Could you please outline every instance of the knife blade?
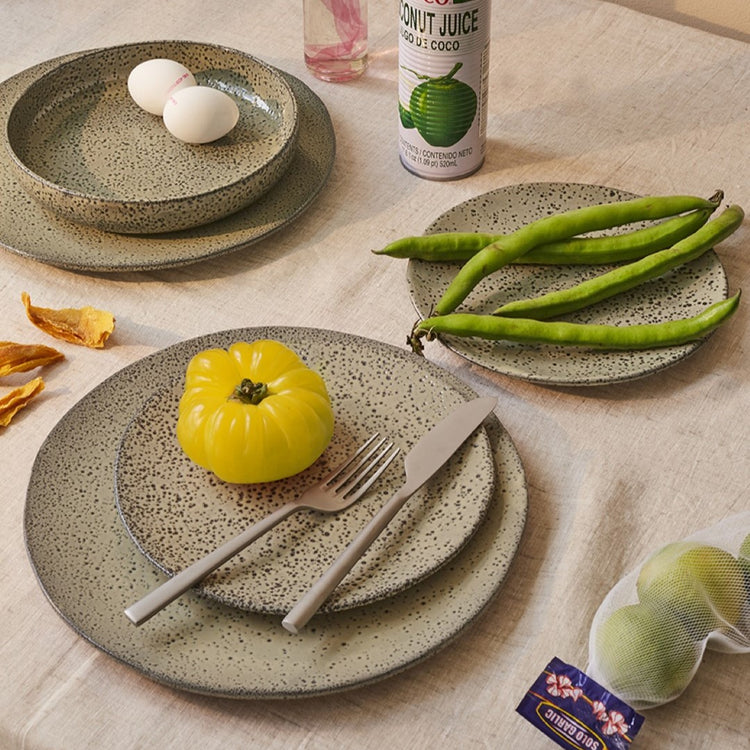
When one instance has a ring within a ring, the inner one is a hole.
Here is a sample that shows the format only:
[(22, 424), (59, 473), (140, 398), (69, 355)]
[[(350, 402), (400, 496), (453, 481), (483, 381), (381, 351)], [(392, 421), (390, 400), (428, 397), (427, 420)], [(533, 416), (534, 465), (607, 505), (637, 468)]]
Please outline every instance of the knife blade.
[(406, 481), (399, 489), (381, 508), (354, 538), (341, 554), (295, 605), (282, 621), (283, 627), (291, 633), (299, 632), (348, 573), (410, 497), (439, 470), (467, 439), (495, 407), (497, 400), (493, 397), (482, 397), (466, 402), (452, 412), (419, 439), (404, 459)]

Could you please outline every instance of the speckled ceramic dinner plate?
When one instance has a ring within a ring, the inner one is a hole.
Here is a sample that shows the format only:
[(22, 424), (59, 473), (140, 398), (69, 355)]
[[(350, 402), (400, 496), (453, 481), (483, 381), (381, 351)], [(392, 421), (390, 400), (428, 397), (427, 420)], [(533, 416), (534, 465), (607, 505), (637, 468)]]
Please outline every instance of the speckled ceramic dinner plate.
[[(282, 340), (323, 377), (333, 406), (335, 421), (333, 439), (321, 458), (308, 469), (288, 479), (252, 485), (227, 484), (189, 460), (180, 447), (175, 433), (179, 402), (184, 382), (184, 368), (168, 366), (158, 374), (176, 379), (173, 385), (150, 399), (124, 433), (116, 464), (115, 491), (118, 508), (128, 531), (144, 554), (165, 573), (176, 573), (316, 484), (377, 430), (406, 452), (423, 434), (464, 400), (462, 393), (443, 379), (440, 372), (424, 372), (416, 357), (394, 358), (377, 346), (342, 344), (337, 335), (309, 331), (284, 333)], [(434, 572), (462, 548), (482, 522), (495, 488), (494, 460), (486, 435), (478, 430), (408, 502), (325, 603), (322, 610), (333, 611), (361, 605), (390, 596)], [(285, 615), (404, 481), (403, 460), (398, 460), (363, 498), (340, 514), (300, 511), (280, 523), (200, 584), (202, 592), (238, 608)]]
[[(92, 390), (64, 416), (46, 438), (35, 461), (28, 488), (24, 519), (25, 539), (31, 563), (42, 588), (54, 608), (75, 631), (98, 648), (154, 680), (180, 689), (226, 697), (247, 698), (303, 697), (337, 691), (377, 681), (422, 661), (462, 633), (485, 609), (498, 593), (518, 548), (526, 518), (527, 496), (523, 467), (508, 433), (494, 417), (485, 423), (496, 461), (496, 490), (484, 522), (463, 550), (438, 572), (392, 598), (363, 607), (317, 616), (296, 636), (283, 629), (280, 617), (242, 611), (189, 592), (137, 629), (125, 616), (122, 610), (165, 578), (138, 550), (124, 529), (115, 507), (113, 480), (115, 456), (123, 431), (158, 387), (170, 385), (163, 373), (186, 364), (188, 355), (214, 344), (227, 345), (239, 336), (284, 336), (285, 329), (253, 330), (211, 335), (155, 353), (123, 369)], [(395, 347), (336, 333), (340, 345), (367, 346), (389, 358), (412, 362), (413, 358)], [(458, 379), (422, 358), (416, 358), (425, 377), (444, 379), (468, 399), (475, 395)]]
[[(127, 235), (105, 232), (68, 221), (45, 209), (29, 197), (18, 181), (18, 170), (5, 149), (0, 150), (0, 245), (13, 252), (43, 263), (72, 270), (105, 273), (172, 268), (200, 261), (238, 250), (266, 237), (294, 221), (316, 198), (328, 179), (335, 158), (335, 136), (328, 111), (317, 95), (299, 79), (282, 72), (294, 92), (298, 107), (299, 131), (296, 152), (287, 170), (271, 189), (249, 206), (225, 218), (197, 228), (169, 233), (146, 235)], [(74, 59), (84, 53), (78, 53), (42, 63), (26, 70), (0, 84), (0, 121), (5, 122), (12, 106), (23, 90), (36, 79), (65, 60)]]
[[(462, 357), (495, 372), (535, 382), (554, 385), (596, 385), (636, 379), (659, 371), (680, 361), (695, 351), (701, 342), (643, 351), (605, 351), (563, 346), (533, 345), (446, 336), (441, 336), (439, 341)], [(727, 296), (728, 284), (724, 269), (715, 251), (709, 251), (700, 258), (627, 292), (561, 318), (576, 322), (620, 325), (646, 323), (691, 316)], [(495, 233), (508, 233), (529, 222), (553, 212), (636, 197), (631, 193), (607, 187), (572, 183), (528, 183), (504, 187), (473, 198), (450, 209), (429, 226), (427, 233), (446, 231), (483, 231)], [(503, 303), (570, 286), (608, 270), (606, 266), (551, 266), (512, 264), (482, 281), (466, 300), (462, 310), (489, 313)], [(420, 316), (426, 318), (459, 268), (457, 264), (410, 260), (407, 275), (411, 298)]]
[[(96, 50), (60, 64), (36, 80), (19, 96), (8, 116), (5, 145), (18, 167), (18, 178), (23, 187), (46, 208), (71, 221), (82, 223), (105, 231), (142, 234), (182, 230), (214, 221), (245, 207), (269, 190), (287, 169), (294, 155), (298, 132), (297, 101), (287, 80), (276, 70), (244, 52), (217, 45), (188, 41), (153, 41), (128, 44)], [(225, 93), (237, 106), (240, 118), (230, 132), (214, 142), (197, 145), (179, 141), (167, 130), (161, 117), (139, 108), (128, 92), (128, 75), (138, 64), (155, 59), (175, 60), (193, 73), (198, 87), (215, 89)]]

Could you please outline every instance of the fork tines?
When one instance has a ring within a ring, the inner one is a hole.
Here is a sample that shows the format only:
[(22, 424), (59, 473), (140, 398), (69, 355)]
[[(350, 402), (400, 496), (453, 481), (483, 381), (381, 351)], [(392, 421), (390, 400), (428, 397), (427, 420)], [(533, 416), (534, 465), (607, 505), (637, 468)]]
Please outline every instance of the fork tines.
[[(376, 432), (348, 459), (328, 476), (325, 483), (328, 488), (347, 497), (356, 491), (358, 495), (364, 493), (380, 476), (395, 458), (399, 452), (399, 448), (394, 448), (394, 443), (382, 438), (375, 443), (380, 434)], [(376, 469), (385, 456), (383, 463)]]

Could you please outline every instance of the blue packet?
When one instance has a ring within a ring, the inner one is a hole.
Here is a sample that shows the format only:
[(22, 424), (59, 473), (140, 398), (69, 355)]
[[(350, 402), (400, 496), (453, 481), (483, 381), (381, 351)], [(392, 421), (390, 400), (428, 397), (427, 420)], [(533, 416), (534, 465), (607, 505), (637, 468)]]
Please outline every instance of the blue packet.
[(515, 710), (561, 747), (585, 750), (623, 750), (630, 747), (645, 718), (581, 671), (555, 657), (550, 662), (528, 691)]

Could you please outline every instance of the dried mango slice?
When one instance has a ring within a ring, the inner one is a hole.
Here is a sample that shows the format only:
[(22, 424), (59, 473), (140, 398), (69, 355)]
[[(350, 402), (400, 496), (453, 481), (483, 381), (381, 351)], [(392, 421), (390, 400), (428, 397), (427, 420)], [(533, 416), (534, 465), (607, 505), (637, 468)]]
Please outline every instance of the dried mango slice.
[(0, 344), (0, 377), (19, 372), (23, 372), (53, 363), (65, 358), (63, 354), (54, 348), (42, 345), (20, 344), (3, 340)]
[(15, 388), (0, 398), (0, 426), (4, 427), (9, 425), (12, 419), (19, 410), (23, 408), (38, 394), (44, 389), (45, 385), (42, 377), (37, 377), (22, 386)]
[(111, 313), (88, 306), (78, 309), (65, 308), (60, 310), (31, 306), (29, 295), (23, 291), (21, 296), (29, 319), (33, 324), (53, 337), (72, 343), (83, 345), (92, 348), (102, 348), (115, 327), (115, 319)]

